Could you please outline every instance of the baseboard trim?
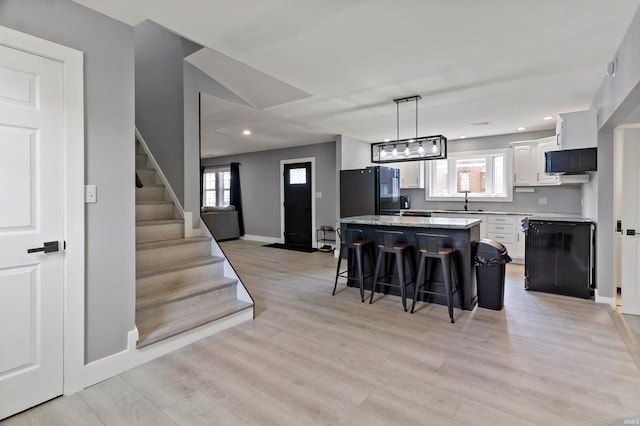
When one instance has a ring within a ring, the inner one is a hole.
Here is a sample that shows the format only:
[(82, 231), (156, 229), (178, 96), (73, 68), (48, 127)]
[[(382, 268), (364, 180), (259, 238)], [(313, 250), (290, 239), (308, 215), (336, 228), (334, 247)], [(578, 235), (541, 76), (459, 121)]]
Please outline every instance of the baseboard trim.
[(616, 306), (616, 299), (611, 297), (606, 297), (600, 296), (598, 295), (598, 291), (596, 288), (595, 293), (595, 302), (608, 305), (615, 310)]
[[(206, 325), (197, 328), (141, 349), (137, 349), (138, 332), (137, 328), (128, 332), (128, 346), (126, 350), (85, 365), (83, 369), (81, 388), (86, 388), (100, 382), (108, 379), (147, 362), (167, 354), (190, 344), (247, 321), (253, 320), (253, 309), (247, 309)], [(70, 394), (82, 389), (78, 389), (64, 394)]]
[(240, 237), (240, 239), (245, 240), (261, 242), (272, 244), (273, 243), (281, 243), (282, 239), (278, 238), (270, 237), (255, 235), (250, 235), (246, 234), (246, 235)]

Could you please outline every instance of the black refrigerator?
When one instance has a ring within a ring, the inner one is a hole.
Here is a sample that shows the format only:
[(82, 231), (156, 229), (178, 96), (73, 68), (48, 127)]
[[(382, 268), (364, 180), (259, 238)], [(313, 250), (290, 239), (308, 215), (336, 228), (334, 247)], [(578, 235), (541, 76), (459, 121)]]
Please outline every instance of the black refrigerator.
[(525, 219), (523, 226), (525, 233), (525, 289), (566, 295), (575, 297), (590, 298), (595, 286), (595, 273), (594, 262), (595, 254), (594, 223), (588, 220), (544, 219)]
[(340, 170), (340, 216), (344, 217), (364, 215), (398, 215), (400, 210), (400, 169), (378, 166), (361, 169), (347, 170)]

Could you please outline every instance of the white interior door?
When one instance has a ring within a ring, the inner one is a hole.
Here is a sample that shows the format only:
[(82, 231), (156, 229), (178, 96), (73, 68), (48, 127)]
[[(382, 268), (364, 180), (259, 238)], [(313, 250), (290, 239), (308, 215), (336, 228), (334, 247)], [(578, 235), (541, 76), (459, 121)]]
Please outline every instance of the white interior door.
[(621, 300), (623, 313), (640, 315), (640, 188), (640, 139), (638, 129), (624, 130), (624, 136), (622, 142), (622, 174), (621, 191), (622, 195), (621, 208), (622, 231), (621, 244)]
[(27, 249), (43, 247), (44, 242), (57, 242), (62, 245), (63, 230), (63, 66), (59, 62), (12, 48), (0, 45), (0, 419), (62, 394), (63, 388), (63, 250), (46, 253), (39, 251), (28, 254)]

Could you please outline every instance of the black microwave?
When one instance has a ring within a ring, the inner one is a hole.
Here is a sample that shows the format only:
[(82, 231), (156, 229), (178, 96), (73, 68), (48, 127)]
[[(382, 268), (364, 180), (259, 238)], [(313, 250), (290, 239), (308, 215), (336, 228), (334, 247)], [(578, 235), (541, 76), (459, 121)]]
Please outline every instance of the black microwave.
[(545, 173), (556, 174), (584, 174), (588, 172), (592, 172), (597, 170), (597, 148), (585, 148), (578, 149), (551, 151), (545, 153)]

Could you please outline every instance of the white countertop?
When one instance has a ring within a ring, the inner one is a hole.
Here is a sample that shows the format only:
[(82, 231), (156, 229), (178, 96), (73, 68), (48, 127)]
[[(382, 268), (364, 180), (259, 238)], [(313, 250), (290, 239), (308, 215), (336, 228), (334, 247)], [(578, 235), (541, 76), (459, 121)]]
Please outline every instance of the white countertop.
[(341, 223), (349, 224), (372, 225), (408, 227), (427, 228), (454, 229), (468, 229), (478, 225), (482, 222), (478, 219), (458, 218), (440, 218), (424, 217), (402, 216), (368, 215), (362, 216), (357, 216), (340, 218)]

